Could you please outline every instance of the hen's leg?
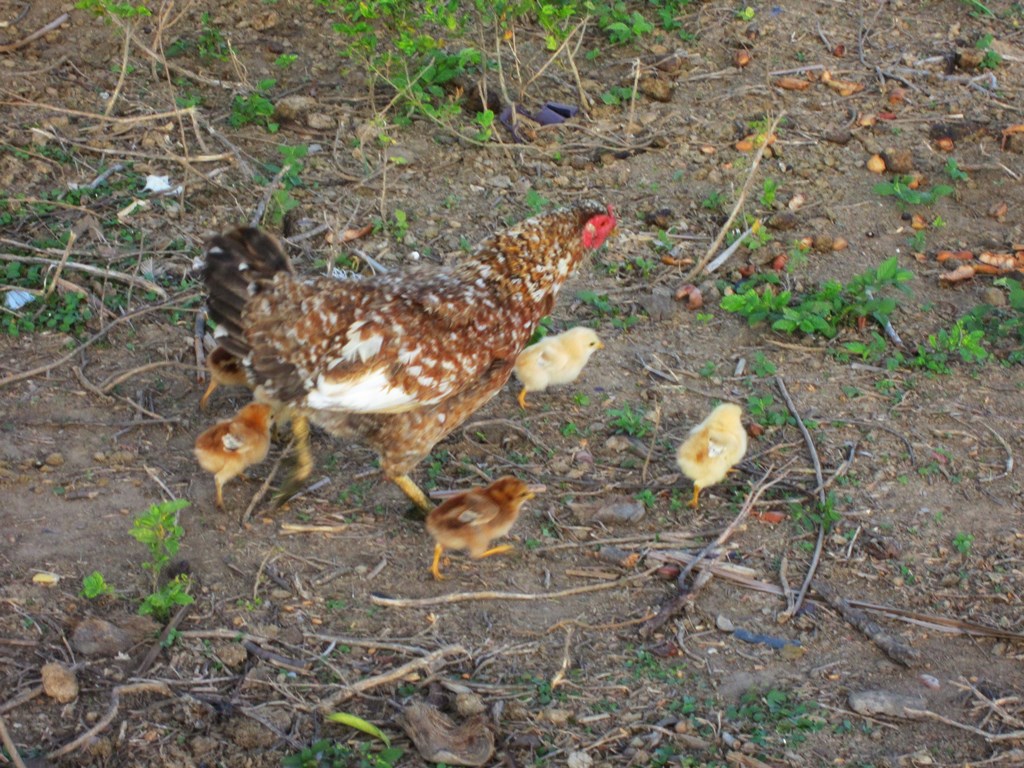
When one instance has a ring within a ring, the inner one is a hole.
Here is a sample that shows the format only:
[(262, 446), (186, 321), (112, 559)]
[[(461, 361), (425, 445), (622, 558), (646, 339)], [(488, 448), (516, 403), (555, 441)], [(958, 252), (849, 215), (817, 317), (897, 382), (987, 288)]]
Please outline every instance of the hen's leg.
[(391, 479), (413, 502), (416, 506), (424, 512), (429, 513), (434, 507), (421, 489), (406, 475), (402, 475)]
[(523, 387), (518, 395), (517, 400), (519, 404), (522, 409), (527, 409), (526, 398), (527, 391), (526, 387)]
[(435, 547), (433, 562), (430, 570), (435, 580), (443, 580), (444, 578), (440, 572), (439, 565), (440, 559), (444, 549), (442, 545), (439, 542)]
[(479, 559), (485, 558), (494, 555), (510, 551), (511, 551), (515, 548), (511, 545), (503, 545), (489, 549), (482, 554), (481, 554)]
[(292, 431), (296, 455), (293, 469), (285, 483), (278, 493), (275, 499), (275, 508), (279, 508), (290, 500), (301, 488), (312, 472), (313, 462), (309, 442), (309, 424), (305, 415), (293, 414), (292, 419)]

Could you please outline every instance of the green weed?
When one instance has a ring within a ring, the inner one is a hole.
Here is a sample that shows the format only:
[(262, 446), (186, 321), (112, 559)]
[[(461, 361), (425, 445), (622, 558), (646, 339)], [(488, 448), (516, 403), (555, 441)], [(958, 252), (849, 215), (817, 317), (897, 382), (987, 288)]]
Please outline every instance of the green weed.
[(102, 573), (98, 571), (94, 571), (83, 578), (81, 594), (88, 599), (94, 599), (106, 595), (110, 595), (114, 594), (114, 590), (106, 581)]
[(745, 316), (751, 326), (766, 321), (775, 330), (787, 333), (799, 332), (833, 339), (842, 325), (855, 325), (862, 318), (870, 318), (883, 327), (896, 307), (896, 299), (882, 294), (891, 288), (909, 294), (906, 284), (913, 276), (913, 272), (899, 268), (897, 257), (891, 257), (874, 269), (867, 270), (844, 285), (837, 281), (828, 281), (816, 292), (795, 296), (788, 290), (775, 295), (770, 286), (765, 286), (760, 294), (754, 288), (722, 298), (722, 309)]
[(184, 531), (177, 521), (177, 512), (189, 506), (189, 502), (179, 499), (153, 505), (134, 521), (130, 534), (149, 549), (151, 560), (142, 564), (143, 569), (151, 571), (152, 591), (143, 601), (139, 609), (140, 614), (151, 615), (160, 622), (166, 621), (174, 607), (188, 605), (194, 602), (194, 598), (188, 593), (191, 584), (187, 575), (180, 574), (167, 581), (163, 586), (159, 586), (160, 575), (164, 568), (178, 552)]
[(610, 420), (609, 424), (615, 432), (622, 433), (638, 438), (646, 436), (652, 429), (652, 424), (645, 416), (645, 411), (641, 408), (634, 409), (627, 403), (620, 408), (614, 409), (608, 409), (607, 414)]
[(251, 124), (260, 124), (270, 133), (276, 133), (279, 128), (279, 124), (271, 120), (274, 113), (274, 105), (268, 96), (269, 92), (276, 84), (276, 80), (270, 78), (259, 81), (254, 92), (243, 95), (236, 95), (232, 103), (232, 109), (229, 119), (229, 124), (236, 128)]
[(825, 728), (825, 719), (813, 714), (818, 706), (813, 702), (799, 702), (792, 700), (786, 692), (776, 689), (771, 689), (765, 692), (749, 691), (742, 696), (739, 705), (728, 709), (725, 716), (730, 720), (736, 721), (751, 729), (750, 741), (763, 747), (776, 746), (796, 747), (803, 743), (809, 734)]
[(901, 203), (907, 205), (930, 205), (942, 198), (952, 194), (955, 190), (949, 185), (937, 185), (928, 190), (913, 189), (908, 185), (913, 182), (910, 176), (895, 176), (891, 181), (881, 182), (874, 186), (873, 190), (877, 195), (894, 197)]

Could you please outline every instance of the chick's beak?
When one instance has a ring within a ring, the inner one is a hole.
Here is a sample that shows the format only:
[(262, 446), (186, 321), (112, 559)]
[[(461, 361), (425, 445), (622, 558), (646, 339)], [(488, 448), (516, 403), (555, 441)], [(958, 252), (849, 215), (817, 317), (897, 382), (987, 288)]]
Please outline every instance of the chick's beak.
[(596, 349), (601, 350), (605, 348), (604, 342), (598, 341), (596, 345)]

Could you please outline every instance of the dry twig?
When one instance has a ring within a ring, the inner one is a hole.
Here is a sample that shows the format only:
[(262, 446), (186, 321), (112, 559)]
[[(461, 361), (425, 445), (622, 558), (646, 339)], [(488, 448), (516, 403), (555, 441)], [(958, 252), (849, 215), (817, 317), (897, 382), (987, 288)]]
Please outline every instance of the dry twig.
[(26, 46), (40, 37), (58, 28), (70, 18), (69, 13), (63, 13), (58, 17), (21, 40), (8, 44), (0, 45), (0, 54), (12, 53)]
[(14, 764), (18, 768), (27, 768), (21, 757), (7, 729), (4, 718), (0, 715), (0, 740)]
[(92, 727), (75, 739), (64, 746), (49, 753), (46, 758), (53, 760), (60, 758), (90, 744), (95, 737), (109, 725), (118, 712), (121, 696), (140, 693), (159, 693), (165, 696), (172, 696), (174, 692), (163, 682), (153, 681), (128, 684), (116, 686), (113, 690), (111, 704), (106, 714)]

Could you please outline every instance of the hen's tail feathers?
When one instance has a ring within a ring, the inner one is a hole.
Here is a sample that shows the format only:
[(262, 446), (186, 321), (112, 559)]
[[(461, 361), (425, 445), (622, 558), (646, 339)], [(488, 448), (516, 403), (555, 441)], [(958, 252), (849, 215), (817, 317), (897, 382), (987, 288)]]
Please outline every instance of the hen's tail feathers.
[(262, 285), (280, 271), (292, 272), (292, 268), (278, 241), (272, 236), (252, 227), (242, 227), (212, 238), (207, 245), (204, 278), (208, 293), (208, 314), (218, 325), (215, 336), (226, 351), (242, 359), (250, 352), (243, 331), (241, 316), (246, 302), (260, 292)]

